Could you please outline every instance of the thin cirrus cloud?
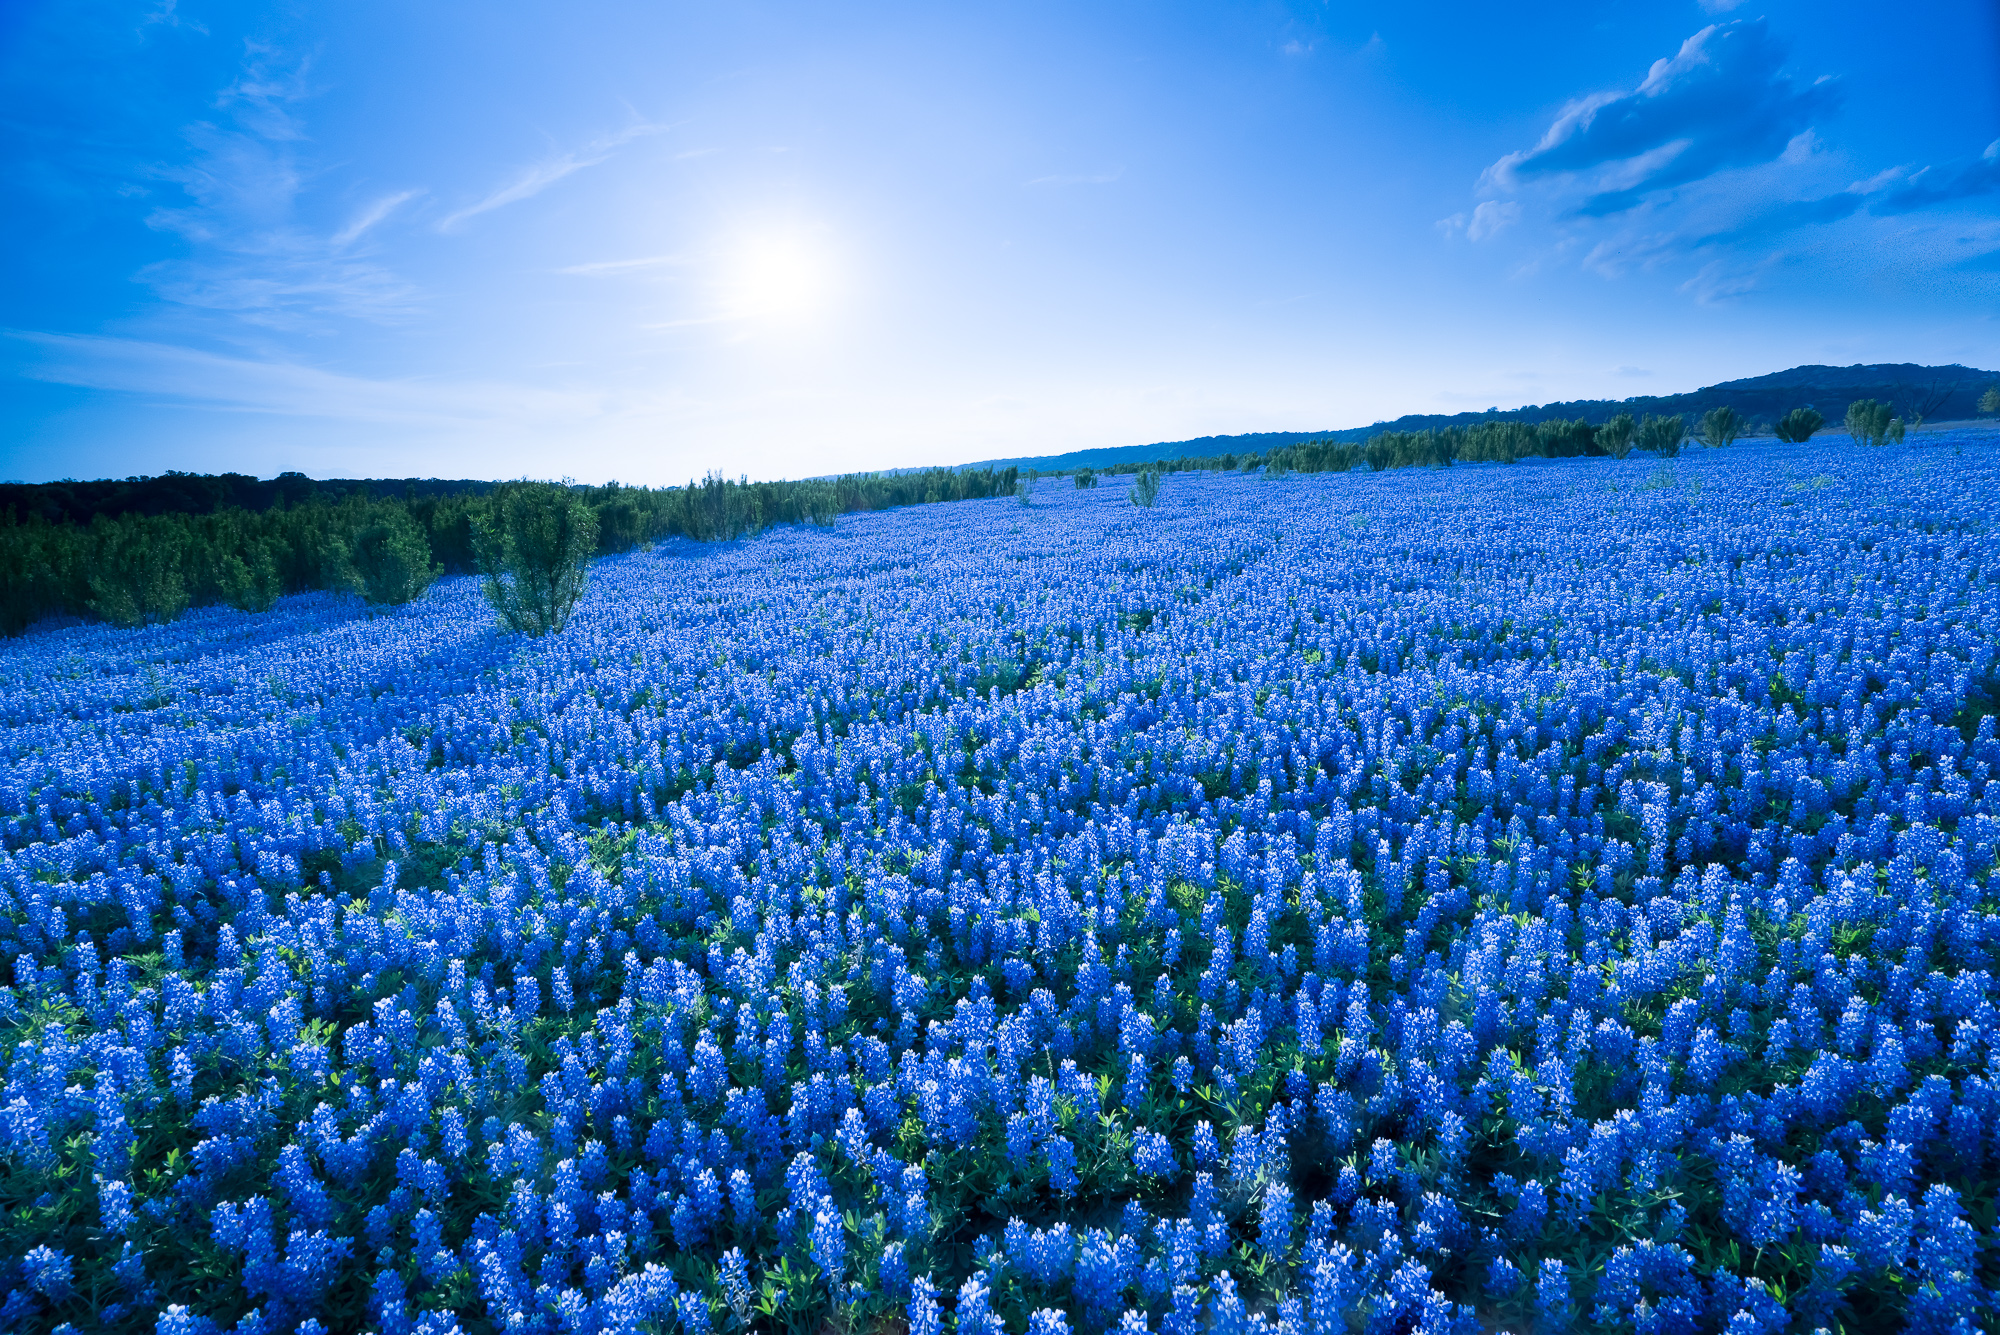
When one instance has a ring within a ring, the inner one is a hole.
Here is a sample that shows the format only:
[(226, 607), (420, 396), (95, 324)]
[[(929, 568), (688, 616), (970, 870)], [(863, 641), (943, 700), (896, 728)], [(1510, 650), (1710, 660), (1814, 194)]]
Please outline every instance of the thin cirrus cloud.
[(334, 234), (301, 217), (301, 198), (319, 173), (303, 151), (309, 140), (295, 115), (299, 104), (315, 95), (305, 62), (277, 50), (252, 45), (235, 79), (210, 102), (211, 116), (183, 127), (185, 157), (147, 169), (145, 178), (177, 189), (179, 199), (157, 203), (145, 220), (152, 229), (182, 238), (187, 253), (141, 266), (134, 275), (162, 298), (183, 307), (223, 313), (268, 330), (319, 327), (328, 316), (390, 324), (406, 318), (422, 304), (416, 287), (381, 265), (342, 252), (419, 191), (403, 191), (378, 197)]
[(637, 137), (665, 132), (670, 126), (642, 122), (576, 150), (545, 159), (522, 170), (512, 179), (484, 197), (445, 216), (436, 225), (438, 232), (450, 232), (476, 216), (530, 198), (576, 172), (606, 161), (619, 149)]
[(232, 357), (149, 340), (27, 331), (4, 331), (4, 336), (29, 355), (22, 373), (32, 379), (82, 388), (122, 392), (219, 411), (426, 428), (468, 428), (529, 421), (564, 423), (603, 414), (601, 395), (486, 382), (446, 382), (426, 379), (382, 380), (342, 374), (292, 362)]
[(1793, 140), (1835, 111), (1842, 95), (1838, 81), (1829, 77), (1801, 83), (1783, 70), (1786, 51), (1762, 18), (1708, 26), (1685, 41), (1676, 55), (1656, 61), (1636, 90), (1583, 97), (1564, 108), (1536, 146), (1504, 156), (1485, 173), (1484, 184), (1508, 192), (1542, 184), (1580, 187), (1586, 196), (1574, 207), (1578, 216), (1601, 217), (1623, 212), (1660, 193), (1707, 178), (1727, 169), (1756, 166), (1778, 160)]
[(694, 262), (687, 256), (662, 255), (583, 263), (559, 268), (554, 272), (565, 275), (595, 277), (612, 277), (652, 271), (682, 268)]
[(420, 195), (424, 191), (412, 189), (385, 195), (371, 202), (331, 239), (335, 247), (343, 247), (352, 243), (384, 220), (402, 204)]

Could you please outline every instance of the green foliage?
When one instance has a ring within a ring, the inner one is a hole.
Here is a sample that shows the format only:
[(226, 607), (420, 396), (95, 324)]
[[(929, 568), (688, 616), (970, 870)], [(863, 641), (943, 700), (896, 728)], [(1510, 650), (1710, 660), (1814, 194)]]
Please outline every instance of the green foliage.
[(1624, 459), (1629, 455), (1636, 430), (1636, 424), (1630, 413), (1622, 413), (1615, 416), (1597, 429), (1597, 445), (1615, 459)]
[(1685, 417), (1679, 414), (1649, 415), (1638, 425), (1637, 446), (1662, 458), (1672, 458), (1679, 454), (1682, 441), (1687, 434)]
[(222, 600), (239, 610), (254, 613), (269, 610), (283, 591), (280, 574), (271, 545), (261, 540), (254, 540), (244, 545), (241, 550), (226, 552), (218, 558), (217, 587)]
[(1016, 481), (1014, 492), (1017, 502), (1024, 507), (1032, 506), (1033, 483), (1026, 479)]
[[(372, 602), (397, 603), (416, 597), (438, 574), (480, 571), (475, 530), (501, 488), (489, 483), (407, 482), (404, 496), (382, 496), (383, 482), (319, 482), (291, 473), (267, 483), (238, 475), (170, 475), (113, 482), (0, 486), (13, 506), (0, 516), (0, 633), (17, 634), (49, 615), (91, 616), (128, 626), (166, 619), (187, 607), (224, 603), (255, 613), (288, 592), (357, 588)], [(683, 488), (577, 487), (571, 493), (598, 518), (596, 554), (611, 554), (674, 535), (702, 541), (738, 538), (787, 522), (829, 525), (842, 513), (1007, 495), (1019, 482), (1018, 470), (936, 470), (761, 484), (712, 476)], [(236, 496), (269, 508), (222, 505)]]
[(1993, 414), (2000, 413), (2000, 382), (1988, 387), (1982, 395), (1978, 402), (1978, 411), (1984, 414)]
[(442, 571), (432, 560), (430, 545), (403, 505), (391, 502), (378, 520), (357, 531), (347, 553), (355, 585), (368, 603), (375, 605), (401, 605), (420, 597)]
[(148, 517), (124, 524), (105, 521), (101, 517), (91, 525), (90, 564), (85, 578), (88, 589), (87, 605), (93, 613), (116, 626), (129, 627), (171, 620), (190, 605), (183, 568), (188, 538), (182, 526), (169, 517)]
[(1743, 434), (1745, 423), (1732, 406), (1724, 405), (1709, 411), (1703, 416), (1700, 433), (1703, 443), (1710, 448), (1721, 448), (1730, 445)]
[(1825, 420), (1822, 414), (1809, 407), (1799, 407), (1787, 412), (1775, 425), (1774, 432), (1779, 440), (1789, 443), (1803, 443), (1825, 424)]
[(1094, 489), (1098, 484), (1098, 477), (1094, 470), (1087, 468), (1083, 468), (1074, 475), (1074, 485), (1076, 489)]
[(1582, 457), (1595, 453), (1597, 430), (1584, 418), (1572, 420), (1554, 419), (1536, 424), (1535, 430), (1540, 455), (1551, 458)]
[(1132, 500), (1135, 505), (1147, 508), (1151, 508), (1156, 505), (1160, 490), (1160, 473), (1156, 467), (1146, 466), (1139, 471), (1132, 489)]
[(475, 547), (483, 570), (485, 595), (509, 630), (538, 636), (562, 630), (585, 587), (587, 562), (597, 546), (598, 522), (595, 512), (568, 487), (550, 483), (525, 482), (511, 485), (496, 496), (475, 526)]
[(1902, 419), (1893, 416), (1889, 403), (1864, 398), (1850, 403), (1846, 413), (1844, 425), (1855, 443), (1878, 447), (1891, 440), (1900, 442), (1905, 435)]

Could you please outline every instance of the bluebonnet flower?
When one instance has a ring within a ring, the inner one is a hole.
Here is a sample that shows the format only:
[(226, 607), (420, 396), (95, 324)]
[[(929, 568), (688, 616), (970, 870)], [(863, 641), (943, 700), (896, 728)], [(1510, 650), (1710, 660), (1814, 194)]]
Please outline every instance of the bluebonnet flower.
[(1567, 1268), (1559, 1259), (1545, 1257), (1540, 1263), (1535, 1283), (1535, 1307), (1538, 1325), (1543, 1330), (1566, 1330), (1569, 1325), (1570, 1283)]
[(1134, 1166), (1141, 1175), (1153, 1177), (1172, 1177), (1176, 1170), (1171, 1144), (1165, 1136), (1143, 1129), (1135, 1132), (1133, 1158)]
[[(1833, 444), (1846, 498), (1791, 486), (1760, 450), (1705, 459), (1697, 529), (1682, 486), (1633, 489), (1616, 459), (1500, 471), (1314, 476), (1252, 505), (1238, 479), (1181, 475), (1174, 528), (1112, 524), (1083, 491), (1001, 521), (975, 503), (844, 518), (839, 537), (774, 529), (753, 545), (606, 559), (571, 633), (525, 660), (478, 626), (472, 585), (447, 581), (403, 614), (364, 621), (322, 595), (130, 632), (75, 625), (6, 644), (10, 743), (0, 750), (0, 1019), (11, 1019), (0, 1130), (13, 1163), (71, 1215), (136, 1237), (192, 1202), (239, 1271), (222, 1311), (290, 1330), (351, 1273), (384, 1335), (438, 1325), (458, 1274), (509, 1329), (560, 1315), (622, 1333), (686, 1321), (671, 1274), (644, 1268), (668, 1240), (739, 1315), (779, 1254), (840, 1255), (828, 1287), (790, 1303), (886, 1310), (919, 1246), (963, 1227), (961, 1165), (984, 1154), (1071, 1202), (1117, 1200), (1134, 1182), (1103, 1151), (1121, 1133), (1149, 1203), (1182, 1165), (1195, 1174), (1184, 1219), (1011, 1229), (990, 1284), (1027, 1313), (1064, 1304), (1087, 1325), (1205, 1329), (1223, 1257), (1261, 1243), (1300, 1271), (1271, 1329), (1333, 1331), (1352, 1313), (1450, 1331), (1488, 1258), (1586, 1220), (1630, 1237), (1582, 1300), (1602, 1323), (1688, 1330), (1774, 1320), (1755, 1275), (1703, 1257), (1818, 1248), (1793, 1321), (1829, 1321), (1855, 1285), (1894, 1284), (1919, 1330), (1983, 1321), (1985, 1221), (1937, 1184), (1976, 1180), (2000, 1119), (1985, 1068), (2000, 942), (1990, 918), (2000, 738), (1973, 695), (1993, 633), (1977, 581), (1993, 556), (1988, 464), (1970, 448), (1960, 474)], [(52, 1235), (78, 1293), (113, 1293), (178, 1332), (209, 1320), (174, 1257), (80, 1252)], [(186, 1122), (192, 1150), (169, 1200), (125, 1165), (163, 1109)], [(1483, 1186), (1469, 1137), (1488, 1118), (1536, 1180)], [(907, 1282), (913, 1335), (937, 1335), (936, 1283), (960, 1294), (964, 1267)], [(176, 675), (178, 710), (131, 708), (143, 663)], [(1719, 1212), (1631, 1204), (1691, 1188), (1712, 1163)], [(1326, 1199), (1282, 1198), (1301, 1155), (1327, 1156)], [(96, 1165), (62, 1193), (59, 1147), (76, 1142)], [(1186, 1120), (1156, 1110), (1201, 1083), (1216, 1096)], [(7, 1326), (43, 1303), (24, 1260)]]

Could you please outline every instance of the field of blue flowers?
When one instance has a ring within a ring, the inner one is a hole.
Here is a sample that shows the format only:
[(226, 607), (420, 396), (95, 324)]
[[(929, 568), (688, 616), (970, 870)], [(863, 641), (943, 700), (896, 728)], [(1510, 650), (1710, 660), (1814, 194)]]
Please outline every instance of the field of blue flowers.
[(1667, 462), (1601, 459), (1309, 477), (1174, 476), (1155, 510), (1129, 505), (1123, 484), (863, 515), (720, 547), (682, 545), (600, 562), (570, 629), (542, 641), (500, 634), (469, 579), (384, 616), (338, 595), (300, 595), (259, 616), (211, 608), (151, 630), (64, 627), (0, 645), (0, 1104), (0, 1329), (28, 1331), (473, 1332), (1330, 1332), (1974, 1330), (1993, 1320), (2000, 1119), (1995, 711), (2000, 711), (2000, 440), (1930, 435), (1885, 450), (1753, 443)]

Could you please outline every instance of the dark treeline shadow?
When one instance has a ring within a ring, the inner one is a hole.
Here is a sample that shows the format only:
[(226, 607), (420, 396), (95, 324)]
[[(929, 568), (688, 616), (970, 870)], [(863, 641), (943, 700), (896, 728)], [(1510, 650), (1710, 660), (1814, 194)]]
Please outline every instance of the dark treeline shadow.
[[(482, 523), (519, 483), (419, 481), (316, 481), (291, 473), (267, 482), (241, 475), (170, 474), (156, 478), (0, 486), (0, 631), (13, 636), (45, 618), (73, 616), (127, 627), (169, 621), (191, 607), (221, 604), (262, 611), (283, 594), (317, 590), (356, 591), (373, 604), (397, 605), (420, 595), (438, 575), (481, 572), (478, 538)], [(801, 481), (750, 482), (712, 475), (683, 487), (574, 486), (567, 489), (595, 518), (594, 555), (615, 554), (670, 537), (723, 542), (789, 524), (829, 525), (841, 514), (1014, 494), (1016, 469), (967, 471), (939, 468), (895, 475), (865, 474)]]

